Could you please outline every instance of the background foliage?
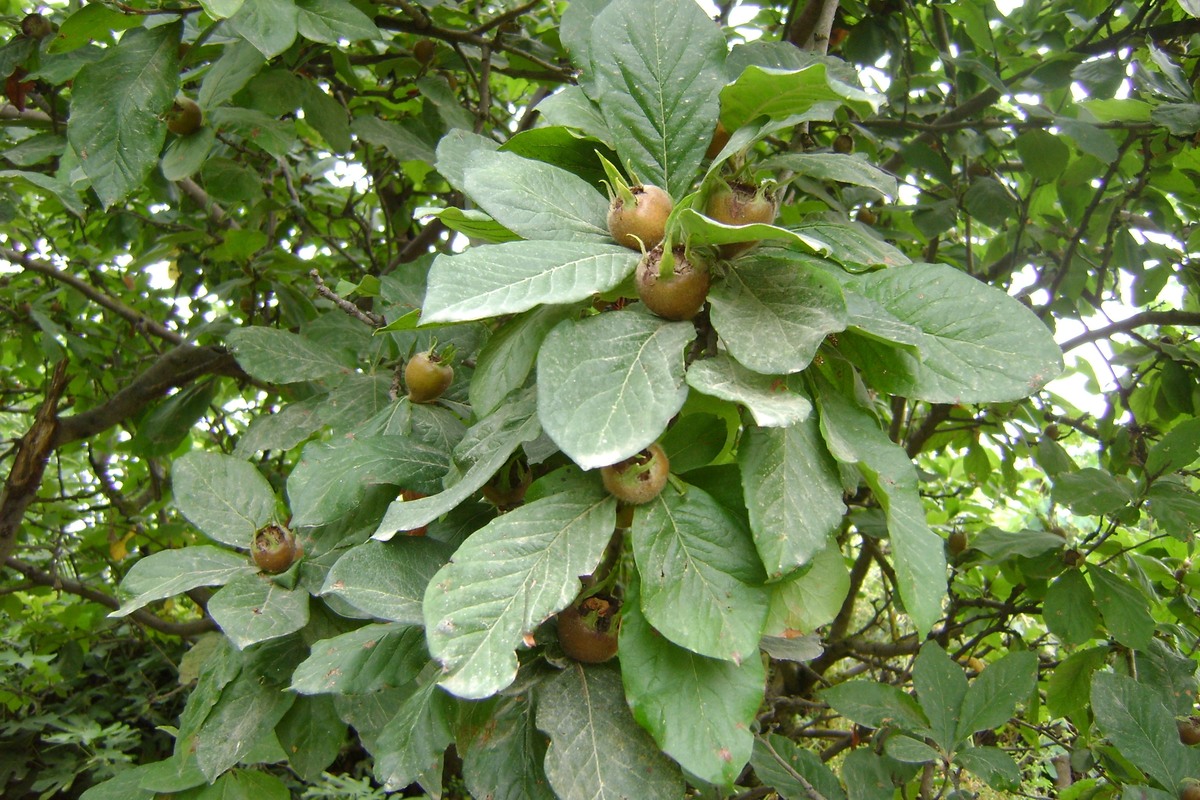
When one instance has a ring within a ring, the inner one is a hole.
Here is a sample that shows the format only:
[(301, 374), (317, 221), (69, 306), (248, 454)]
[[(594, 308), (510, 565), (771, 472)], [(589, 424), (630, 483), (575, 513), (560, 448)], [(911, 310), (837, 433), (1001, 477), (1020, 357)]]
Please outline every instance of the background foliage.
[[(5, 797), (384, 797), (704, 797), (868, 798), (960, 796), (1179, 798), (1200, 773), (1200, 756), (1176, 735), (1196, 711), (1195, 463), (1200, 452), (1195, 238), (1200, 9), (1190, 2), (730, 2), (705, 10), (688, 0), (492, 3), (433, 0), (225, 0), (33, 4), (0, 0), (0, 143), (0, 427), (3, 433), (0, 774)], [(665, 322), (640, 309), (629, 276), (640, 256), (608, 239), (602, 158), (670, 190), (676, 230), (693, 248), (766, 238), (751, 254), (719, 264), (708, 307), (694, 322)], [(623, 598), (618, 660), (585, 667), (563, 656), (553, 621), (590, 575)], [(626, 526), (593, 472), (658, 440), (670, 455), (675, 482)], [(778, 224), (738, 230), (707, 219), (704, 202), (721, 172), (779, 183)], [(409, 404), (399, 370), (434, 340), (457, 349), (454, 384), (436, 405)], [(295, 529), (306, 555), (282, 575), (263, 575), (246, 556), (256, 531), (273, 522)], [(166, 130), (177, 94), (198, 101), (205, 124), (186, 137)], [(526, 474), (537, 478), (522, 500), (483, 500)], [(734, 138), (707, 153), (718, 118)]]

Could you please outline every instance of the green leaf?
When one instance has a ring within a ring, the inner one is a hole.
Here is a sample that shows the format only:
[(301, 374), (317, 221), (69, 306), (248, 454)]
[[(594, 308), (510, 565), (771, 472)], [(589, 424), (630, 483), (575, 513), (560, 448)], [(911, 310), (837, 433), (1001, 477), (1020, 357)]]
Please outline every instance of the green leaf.
[(613, 243), (606, 224), (609, 201), (590, 184), (564, 169), (509, 153), (481, 151), (472, 158), (465, 173), (465, 187), (468, 194), (498, 222), (526, 239)]
[(498, 800), (556, 800), (543, 771), (547, 742), (537, 729), (534, 720), (534, 705), (528, 696), (502, 697), (482, 729), (469, 738), (460, 734), (456, 744), (463, 760), (463, 778), (471, 797)]
[(398, 500), (391, 505), (375, 533), (374, 538), (387, 541), (398, 531), (412, 530), (427, 524), (452, 509), (477, 492), (507, 461), (520, 445), (538, 437), (540, 430), (535, 413), (535, 394), (530, 389), (522, 394), (510, 396), (508, 401), (473, 426), (458, 444), (453, 455), (454, 463), (465, 469), (446, 490), (430, 497), (409, 501)]
[(930, 727), (931, 737), (944, 752), (953, 752), (962, 739), (955, 735), (961, 709), (968, 691), (968, 684), (962, 668), (949, 657), (943, 648), (933, 641), (927, 641), (921, 648), (913, 667), (913, 684)]
[[(414, 217), (432, 216), (438, 219), (450, 229), (465, 234), (475, 245), (510, 242), (520, 240), (519, 236), (498, 223), (485, 213), (474, 209), (465, 210), (452, 207), (448, 208), (418, 207), (414, 212)], [(382, 330), (393, 330), (398, 320)], [(402, 329), (409, 329), (417, 327), (415, 323)]]
[(207, 413), (218, 389), (217, 383), (211, 379), (189, 384), (156, 404), (139, 422), (131, 444), (138, 452), (150, 457), (167, 455), (182, 443), (189, 435), (196, 422)]
[(313, 442), (305, 447), (300, 461), (289, 476), (287, 485), (294, 526), (314, 526), (329, 523), (343, 516), (362, 501), (369, 485), (386, 484), (429, 494), (439, 491), (441, 478), (449, 468), (448, 453), (408, 436), (375, 436), (370, 438), (341, 439), (328, 442)]
[(901, 374), (864, 368), (874, 387), (915, 398), (942, 403), (995, 402), (1024, 398), (1058, 375), (1062, 368), (1062, 355), (1048, 329), (1028, 308), (1001, 291), (945, 265), (915, 264), (860, 276), (851, 288), (873, 299), (900, 320), (918, 327), (926, 334), (922, 361), (898, 351), (896, 357), (908, 362), (915, 379), (910, 381)]
[[(824, 764), (816, 753), (804, 749), (782, 735), (773, 733), (756, 739), (751, 761), (756, 775), (764, 786), (772, 787), (785, 800), (811, 800), (810, 786), (825, 800), (846, 800), (846, 792), (830, 768)], [(802, 777), (808, 786), (796, 779), (796, 775)]]
[(292, 383), (348, 373), (352, 371), (343, 354), (293, 333), (278, 329), (257, 326), (232, 330), (226, 337), (243, 369), (254, 377), (264, 381), (279, 383)]
[(140, 783), (145, 773), (155, 766), (154, 763), (128, 768), (117, 773), (114, 777), (92, 786), (80, 795), (80, 800), (155, 800), (156, 791), (141, 789)]
[(1084, 712), (1089, 703), (1092, 675), (1104, 666), (1107, 660), (1108, 650), (1107, 645), (1076, 651), (1058, 663), (1050, 675), (1047, 685), (1046, 698), (1047, 710), (1055, 717), (1065, 717)]
[(1020, 134), (1014, 142), (1025, 169), (1035, 178), (1042, 181), (1052, 181), (1058, 178), (1066, 168), (1070, 157), (1070, 148), (1058, 135), (1041, 129), (1029, 129)]
[(255, 533), (274, 517), (276, 498), (270, 485), (255, 466), (244, 460), (214, 452), (192, 451), (175, 461), (172, 472), (174, 501), (181, 514), (209, 537), (222, 544), (245, 549), (250, 548)]
[(46, 48), (46, 52), (55, 54), (69, 52), (97, 40), (109, 40), (112, 33), (143, 26), (144, 22), (140, 15), (123, 13), (99, 4), (89, 4), (70, 14), (62, 23)]
[(297, 136), (294, 120), (278, 120), (263, 112), (255, 110), (229, 107), (213, 109), (210, 123), (224, 133), (235, 132), (242, 140), (274, 158), (284, 158), (295, 144)]
[(840, 461), (857, 464), (883, 506), (892, 543), (899, 588), (905, 607), (920, 631), (928, 631), (941, 613), (941, 602), (946, 590), (946, 566), (943, 539), (929, 529), (919, 495), (915, 468), (904, 450), (889, 439), (870, 415), (824, 384), (817, 399), (821, 417), (821, 429), (831, 453)]
[(898, 249), (861, 224), (821, 222), (809, 222), (790, 228), (796, 238), (815, 253), (826, 256), (854, 271), (877, 266), (893, 267), (911, 264), (911, 260)]
[(920, 731), (928, 728), (928, 724), (920, 707), (915, 699), (893, 685), (864, 680), (855, 680), (838, 684), (823, 691), (820, 696), (839, 714), (866, 727), (879, 728), (889, 725), (897, 726), (909, 731)]
[(438, 688), (435, 669), (427, 669), (417, 681), (415, 690), (403, 701), (393, 717), (378, 733), (372, 751), (375, 761), (375, 775), (387, 791), (398, 791), (421, 778), (423, 774), (435, 769), (440, 773), (442, 756), (446, 748), (453, 740), (452, 722), (454, 717), (454, 700)]
[(560, 323), (546, 336), (537, 358), (538, 414), (547, 435), (578, 465), (586, 470), (611, 464), (632, 456), (655, 441), (682, 406), (688, 392), (684, 382), (684, 349), (694, 336), (692, 323), (666, 321), (644, 312), (623, 310)]
[(655, 739), (661, 749), (689, 772), (707, 782), (730, 787), (750, 757), (753, 741), (751, 730), (763, 696), (765, 676), (762, 659), (753, 656), (738, 664), (701, 656), (676, 645), (657, 633), (640, 611), (638, 594), (634, 589), (623, 607), (619, 646), (622, 676), (629, 705), (638, 721)]
[(430, 578), (448, 561), (451, 552), (449, 546), (428, 537), (401, 537), (390, 542), (372, 541), (353, 547), (340, 557), (330, 570), (320, 594), (339, 597), (357, 609), (378, 618), (409, 624), (423, 624), (422, 602)]
[(669, 640), (698, 654), (739, 663), (755, 657), (767, 610), (767, 594), (759, 585), (763, 575), (749, 536), (742, 523), (700, 488), (688, 487), (683, 493), (669, 489), (636, 511), (632, 530), (633, 552), (641, 578), (641, 607), (650, 623)]
[(784, 428), (805, 421), (812, 411), (812, 404), (802, 392), (792, 391), (785, 380), (749, 370), (725, 354), (719, 354), (714, 357), (696, 361), (688, 367), (686, 378), (688, 385), (704, 394), (744, 405), (750, 412), (758, 426), (766, 428)]
[(242, 6), (246, 0), (199, 0), (201, 6), (210, 17), (217, 20), (228, 18), (236, 13)]
[(299, 697), (275, 728), (279, 743), (288, 757), (288, 763), (302, 781), (311, 782), (319, 780), (323, 771), (332, 764), (337, 757), (347, 737), (347, 727), (338, 716), (332, 697), (317, 696), (313, 697)]
[(308, 83), (304, 94), (302, 104), (305, 119), (325, 140), (336, 153), (348, 153), (353, 147), (347, 110), (339, 101), (325, 92), (316, 83)]
[(1180, 742), (1172, 713), (1164, 706), (1153, 690), (1128, 677), (1108, 672), (1097, 672), (1093, 678), (1091, 697), (1093, 710), (1098, 727), (1124, 757), (1169, 791), (1177, 790), (1185, 779), (1200, 774), (1200, 753), (1190, 750)]
[(640, 258), (639, 254), (615, 244), (596, 242), (514, 241), (500, 244), (474, 247), (462, 254), (437, 256), (429, 272), (427, 293), (423, 302), (422, 323), (465, 321), (525, 311), (539, 305), (575, 303), (615, 287), (633, 271)]
[(393, 623), (368, 624), (352, 631), (315, 642), (307, 659), (298, 666), (292, 676), (291, 689), (301, 694), (363, 694), (402, 686), (415, 679), (429, 660), (424, 645), (423, 628)]
[(1043, 617), (1049, 630), (1066, 644), (1073, 645), (1082, 644), (1090, 639), (1100, 621), (1099, 613), (1096, 607), (1092, 590), (1079, 570), (1068, 570), (1053, 580), (1047, 589), (1043, 607)]
[(1149, 512), (1161, 528), (1176, 538), (1185, 539), (1195, 530), (1200, 527), (1200, 499), (1194, 491), (1182, 483), (1160, 479), (1153, 484), (1147, 494)]
[(678, 766), (661, 753), (648, 733), (638, 725), (627, 706), (618, 671), (606, 666), (586, 668), (573, 663), (538, 687), (536, 719), (538, 727), (550, 737), (550, 745), (545, 757), (545, 773), (559, 800), (678, 800), (684, 793), (684, 782)]
[(1053, 501), (1069, 506), (1076, 513), (1082, 515), (1101, 515), (1113, 512), (1127, 505), (1134, 497), (1134, 490), (1129, 481), (1122, 476), (1115, 476), (1103, 470), (1089, 467), (1073, 472), (1060, 473), (1054, 477)]
[(863, 156), (855, 156), (836, 153), (801, 153), (776, 156), (761, 164), (763, 169), (775, 172), (789, 170), (799, 176), (825, 182), (835, 182), (867, 187), (875, 190), (881, 195), (897, 197), (898, 185), (895, 177), (873, 165)]
[(162, 158), (161, 170), (166, 180), (177, 181), (193, 176), (202, 169), (210, 153), (216, 138), (216, 131), (210, 126), (205, 126), (193, 134), (185, 137), (175, 137), (168, 146)]
[(233, 766), (256, 745), (269, 736), (297, 698), (294, 694), (280, 691), (278, 686), (264, 681), (254, 670), (245, 670), (224, 689), (219, 700), (198, 731), (196, 738), (197, 763), (209, 783)]
[(802, 371), (809, 365), (826, 336), (845, 329), (847, 321), (846, 307), (838, 282), (827, 272), (790, 259), (760, 257), (742, 260), (709, 292), (712, 322), (734, 358), (754, 371), (772, 375)]
[(852, 789), (851, 800), (894, 800), (895, 788), (893, 779), (896, 763), (869, 748), (857, 748), (846, 755), (841, 768), (841, 776), (847, 787)]
[(906, 763), (920, 764), (940, 761), (941, 755), (939, 751), (922, 741), (906, 735), (893, 734), (888, 737), (884, 744), (884, 750), (887, 755), (896, 760)]
[(1004, 561), (1016, 557), (1032, 558), (1051, 551), (1064, 548), (1066, 543), (1063, 537), (1052, 532), (1031, 530), (1009, 531), (993, 527), (981, 532), (971, 540), (971, 547), (989, 556), (996, 561)]
[(430, 653), (443, 664), (442, 686), (457, 695), (471, 700), (491, 696), (511, 684), (519, 666), (515, 650), (541, 622), (570, 603), (580, 591), (579, 576), (589, 574), (599, 562), (615, 526), (615, 500), (598, 489), (575, 489), (530, 502), (504, 514), (471, 535), (446, 566), (430, 580), (423, 604)]
[(575, 309), (570, 306), (543, 306), (531, 310), (506, 323), (492, 334), (476, 359), (476, 366), (470, 383), (469, 392), (473, 412), (481, 418), (497, 409), (509, 393), (523, 386), (533, 370), (539, 350), (546, 335), (553, 327), (573, 313)]
[(347, 0), (296, 0), (298, 32), (311, 41), (337, 45), (340, 40), (355, 41), (384, 38), (371, 19)]
[(962, 705), (957, 728), (957, 740), (964, 743), (974, 732), (994, 729), (1006, 723), (1015, 712), (1016, 704), (1030, 697), (1036, 687), (1038, 666), (1036, 653), (1030, 651), (1013, 651), (987, 666), (971, 684)]
[[(455, 129), (450, 131), (437, 143), (435, 159), (424, 159), (434, 163), (439, 173), (456, 189), (465, 192), (467, 170), (480, 153), (499, 150), (500, 145), (494, 139), (473, 133), (468, 130)], [(370, 117), (360, 117), (356, 119), (356, 126), (360, 121), (364, 124), (370, 123), (374, 118)]]
[(613, 0), (592, 22), (590, 57), (596, 87), (587, 89), (599, 106), (613, 137), (613, 144), (623, 164), (628, 164), (639, 180), (662, 187), (675, 199), (685, 196), (691, 186), (717, 122), (718, 99), (723, 81), (720, 70), (727, 50), (721, 31), (697, 4), (672, 0)]
[(208, 612), (238, 649), (263, 641), (287, 635), (304, 627), (309, 620), (308, 593), (301, 589), (287, 589), (265, 575), (238, 575), (213, 595), (208, 606)]
[(964, 208), (972, 217), (993, 228), (1000, 228), (1018, 212), (1017, 200), (1007, 187), (993, 178), (984, 177), (973, 180), (963, 198)]
[(177, 23), (150, 29), (143, 28), (126, 32), (119, 45), (110, 48), (100, 61), (84, 66), (75, 78), (72, 91), (68, 139), (103, 206), (107, 208), (122, 200), (143, 183), (157, 160), (167, 131), (161, 117), (171, 106), (178, 88), (178, 48), (182, 26)]
[(1088, 564), (1088, 575), (1093, 581), (1096, 603), (1110, 633), (1119, 643), (1136, 650), (1147, 648), (1152, 640), (1155, 628), (1155, 622), (1149, 611), (1149, 604), (1145, 595), (1126, 579), (1104, 568)]
[(212, 109), (224, 104), (245, 87), (260, 71), (265, 63), (264, 57), (253, 45), (245, 41), (235, 41), (223, 48), (222, 54), (204, 75), (196, 100), (203, 109)]
[(824, 548), (841, 523), (846, 507), (842, 500), (842, 488), (836, 465), (821, 439), (818, 420), (811, 418), (786, 428), (750, 428), (743, 433), (737, 456), (741, 471), (744, 494), (755, 545), (770, 578), (776, 579), (807, 563)]
[(1002, 749), (995, 747), (970, 747), (955, 753), (955, 762), (985, 781), (989, 786), (998, 791), (1010, 791), (1018, 789), (1021, 784), (1021, 770), (1011, 756)]
[(7, 183), (23, 183), (49, 192), (70, 212), (78, 217), (82, 217), (84, 212), (84, 206), (79, 196), (68, 184), (50, 176), (38, 172), (15, 170), (0, 170), (0, 184)]
[(1171, 429), (1149, 452), (1146, 459), (1145, 470), (1148, 475), (1157, 476), (1171, 473), (1189, 466), (1200, 456), (1200, 419), (1188, 419)]
[(120, 593), (127, 597), (119, 608), (108, 616), (123, 617), (153, 601), (168, 598), (197, 587), (224, 585), (236, 577), (256, 572), (246, 556), (211, 546), (190, 546), (182, 549), (160, 551), (137, 561), (125, 575), (120, 584)]
[(831, 539), (812, 559), (811, 566), (796, 577), (768, 585), (769, 597), (768, 615), (764, 634), (776, 637), (792, 637), (811, 632), (835, 619), (850, 590), (850, 575), (836, 540)]
[(296, 38), (298, 30), (298, 10), (294, 0), (254, 0), (245, 4), (224, 23), (232, 31), (253, 45), (269, 60), (290, 48)]
[(356, 136), (369, 144), (384, 147), (393, 158), (402, 163), (415, 161), (431, 163), (438, 157), (428, 142), (402, 125), (373, 117), (367, 116), (355, 116), (350, 128)]
[(720, 92), (721, 118), (727, 129), (732, 131), (763, 116), (773, 120), (782, 120), (793, 116), (806, 114), (824, 102), (844, 103), (861, 116), (870, 114), (873, 110), (874, 98), (862, 91), (829, 77), (825, 63), (817, 63), (797, 70), (786, 70), (767, 68), (752, 65), (746, 68), (738, 79), (724, 87)]

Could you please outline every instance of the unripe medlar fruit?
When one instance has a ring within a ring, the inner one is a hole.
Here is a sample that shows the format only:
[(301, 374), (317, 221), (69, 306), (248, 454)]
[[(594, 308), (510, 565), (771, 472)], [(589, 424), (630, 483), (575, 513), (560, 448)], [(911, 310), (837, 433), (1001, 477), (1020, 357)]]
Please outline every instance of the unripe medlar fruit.
[(1177, 720), (1177, 727), (1180, 740), (1183, 744), (1190, 746), (1200, 744), (1200, 717), (1192, 716), (1185, 719), (1181, 719)]
[(22, 19), (21, 24), (22, 33), (26, 36), (33, 39), (43, 39), (51, 35), (54, 31), (54, 25), (40, 13), (30, 13)]
[(629, 187), (633, 197), (632, 204), (618, 194), (611, 202), (607, 217), (607, 223), (610, 234), (617, 243), (635, 250), (646, 250), (654, 247), (661, 242), (665, 234), (666, 221), (673, 208), (672, 200), (664, 190), (656, 186), (645, 184)]
[(664, 250), (661, 244), (643, 256), (635, 271), (635, 283), (640, 300), (654, 313), (668, 320), (679, 321), (692, 319), (699, 311), (705, 302), (711, 281), (708, 265), (687, 258), (685, 248), (677, 246), (672, 249), (674, 262), (673, 273), (664, 278), (661, 273)]
[(171, 109), (166, 113), (166, 121), (168, 130), (177, 136), (188, 136), (199, 130), (203, 123), (203, 116), (199, 105), (194, 101), (184, 96), (180, 95), (174, 102)]
[(1200, 800), (1200, 783), (1193, 782), (1187, 785), (1180, 793), (1180, 800)]
[(859, 209), (856, 215), (856, 221), (866, 225), (875, 225), (878, 221), (878, 217), (876, 213), (869, 208), (864, 207)]
[(275, 574), (284, 572), (303, 555), (303, 546), (296, 539), (293, 533), (285, 527), (275, 524), (271, 524), (257, 530), (252, 545), (252, 558), (256, 566), (264, 572)]
[[(735, 183), (721, 185), (709, 197), (704, 214), (715, 221), (728, 225), (744, 225), (757, 223), (770, 224), (774, 222), (778, 212), (777, 202), (773, 193), (762, 187), (756, 187), (751, 184)], [(726, 258), (732, 258), (752, 248), (758, 242), (740, 242), (721, 245), (720, 252)]]
[(433, 59), (436, 54), (436, 45), (431, 39), (420, 39), (413, 47), (412, 53), (416, 61), (423, 65), (428, 65)]
[(405, 380), (409, 400), (414, 403), (430, 403), (439, 398), (449, 387), (453, 380), (454, 372), (451, 366), (443, 362), (442, 358), (431, 350), (414, 355), (405, 366)]
[(837, 136), (833, 142), (833, 148), (835, 152), (842, 154), (849, 154), (854, 152), (855, 144), (853, 137), (848, 134), (842, 133)]
[(569, 606), (558, 613), (557, 622), (559, 642), (564, 654), (576, 661), (583, 663), (601, 663), (610, 659), (616, 654), (618, 645), (617, 632), (613, 624), (616, 612), (619, 608), (619, 601), (607, 596), (597, 595), (587, 598), (577, 605)]
[(618, 500), (631, 505), (638, 505), (650, 502), (661, 493), (667, 482), (670, 468), (668, 458), (659, 443), (653, 443), (649, 447), (618, 463), (601, 468), (601, 478), (606, 489)]

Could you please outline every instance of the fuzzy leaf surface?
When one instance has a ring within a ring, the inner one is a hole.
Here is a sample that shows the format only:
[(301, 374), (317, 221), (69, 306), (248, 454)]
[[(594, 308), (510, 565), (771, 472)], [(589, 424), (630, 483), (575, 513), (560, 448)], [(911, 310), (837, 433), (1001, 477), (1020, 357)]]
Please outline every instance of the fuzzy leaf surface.
[(544, 306), (531, 310), (507, 323), (491, 336), (478, 356), (469, 389), (472, 408), (478, 416), (486, 416), (498, 407), (506, 395), (524, 385), (536, 363), (537, 354), (546, 335), (552, 328), (573, 312), (571, 306)]
[(232, 348), (240, 366), (255, 378), (272, 383), (292, 383), (323, 378), (352, 371), (344, 354), (291, 332), (263, 326), (255, 326), (231, 331), (226, 340)]
[(391, 623), (377, 623), (315, 642), (308, 658), (297, 667), (292, 676), (291, 690), (305, 695), (324, 694), (362, 694), (402, 686), (416, 678), (429, 659), (424, 646), (424, 632), (420, 627)]
[(1200, 754), (1180, 742), (1173, 717), (1152, 688), (1141, 684), (1129, 677), (1113, 673), (1097, 672), (1092, 679), (1091, 701), (1098, 727), (1132, 763), (1168, 790), (1177, 790), (1185, 779), (1200, 774)]
[(611, 464), (632, 456), (656, 440), (686, 400), (684, 349), (695, 333), (691, 322), (671, 322), (633, 310), (613, 312), (560, 323), (546, 337), (537, 358), (538, 412), (543, 428), (555, 443), (582, 468), (590, 469)]
[(209, 613), (234, 644), (241, 649), (258, 642), (280, 637), (296, 631), (305, 626), (309, 618), (308, 593), (301, 589), (286, 589), (263, 574), (237, 576), (213, 595), (208, 606)]
[(791, 391), (785, 380), (749, 370), (727, 355), (719, 354), (714, 357), (694, 362), (687, 370), (687, 385), (705, 394), (744, 405), (750, 412), (758, 426), (766, 428), (783, 428), (805, 421), (812, 411), (812, 403), (803, 393)]
[(276, 498), (270, 485), (257, 468), (245, 460), (217, 453), (194, 451), (186, 454), (175, 462), (173, 470), (173, 491), (175, 504), (184, 517), (215, 541), (234, 547), (249, 548), (256, 532), (271, 520), (275, 510)]
[(472, 797), (486, 797), (495, 800), (555, 800), (544, 771), (547, 742), (535, 726), (534, 705), (528, 697), (503, 697), (482, 730), (468, 740), (460, 736), (458, 744), (463, 760), (463, 779)]
[(540, 305), (573, 303), (613, 288), (632, 272), (640, 259), (640, 254), (615, 244), (597, 241), (577, 242), (523, 240), (471, 248), (462, 254), (437, 256), (429, 272), (427, 292), (423, 304), (422, 323), (466, 321), (525, 311)]
[(422, 604), (426, 587), (430, 579), (449, 559), (451, 552), (447, 545), (427, 537), (401, 537), (390, 542), (370, 541), (352, 548), (340, 557), (330, 570), (321, 591), (321, 595), (336, 595), (360, 610), (379, 618), (407, 624), (423, 623)]
[(885, 196), (896, 197), (898, 190), (897, 180), (894, 176), (869, 163), (864, 157), (837, 153), (820, 153), (802, 154), (798, 153), (785, 155), (770, 159), (762, 165), (763, 169), (774, 171), (787, 170), (807, 178), (828, 182), (838, 182), (871, 188)]
[(812, 567), (796, 577), (767, 585), (770, 594), (768, 615), (764, 635), (794, 638), (802, 634), (808, 635), (820, 627), (834, 620), (850, 590), (851, 584), (850, 575), (836, 540), (830, 538), (824, 548), (816, 553), (812, 560)]
[(615, 500), (596, 487), (574, 489), (530, 502), (504, 514), (471, 535), (446, 566), (431, 579), (425, 594), (424, 611), (430, 653), (444, 665), (443, 687), (459, 696), (471, 699), (488, 697), (509, 685), (516, 676), (518, 664), (515, 651), (524, 637), (552, 614), (567, 606), (580, 591), (579, 576), (590, 574), (598, 563), (615, 527)]
[(121, 581), (120, 594), (127, 597), (118, 610), (111, 612), (110, 617), (123, 617), (153, 601), (168, 598), (197, 587), (223, 585), (240, 575), (247, 575), (257, 572), (245, 555), (212, 546), (203, 545), (174, 550), (164, 550), (142, 558), (132, 566)]

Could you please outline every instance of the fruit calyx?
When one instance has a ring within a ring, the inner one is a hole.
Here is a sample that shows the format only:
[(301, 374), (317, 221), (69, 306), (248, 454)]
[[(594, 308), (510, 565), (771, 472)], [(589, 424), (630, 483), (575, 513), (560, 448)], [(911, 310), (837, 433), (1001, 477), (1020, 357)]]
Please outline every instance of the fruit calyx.
[(689, 254), (683, 246), (674, 246), (668, 251), (660, 244), (643, 256), (635, 271), (635, 284), (640, 300), (656, 315), (674, 321), (689, 320), (696, 316), (705, 302), (711, 282), (711, 272), (708, 264)]
[(429, 403), (438, 399), (449, 387), (453, 381), (454, 371), (450, 364), (453, 354), (453, 347), (449, 347), (440, 354), (436, 353), (436, 343), (430, 350), (416, 354), (409, 359), (404, 371), (405, 383), (410, 401), (414, 403)]
[(617, 652), (617, 613), (620, 607), (620, 601), (610, 596), (597, 594), (588, 597), (576, 604), (572, 604), (558, 613), (557, 620), (559, 642), (565, 655), (581, 663), (601, 663), (612, 658)]
[(652, 443), (649, 447), (622, 461), (601, 468), (601, 478), (606, 489), (619, 500), (630, 505), (639, 505), (650, 502), (660, 494), (667, 483), (670, 469), (669, 461), (662, 447), (657, 443)]
[[(770, 181), (759, 186), (741, 182), (720, 182), (709, 196), (705, 208), (705, 215), (717, 222), (727, 225), (772, 224), (778, 213), (777, 197)], [(734, 258), (753, 247), (758, 241), (749, 241), (723, 244), (719, 249), (724, 258)]]
[(252, 558), (256, 566), (263, 571), (272, 574), (282, 573), (303, 556), (303, 545), (298, 542), (293, 533), (284, 526), (272, 523), (258, 530), (255, 534), (251, 549)]

